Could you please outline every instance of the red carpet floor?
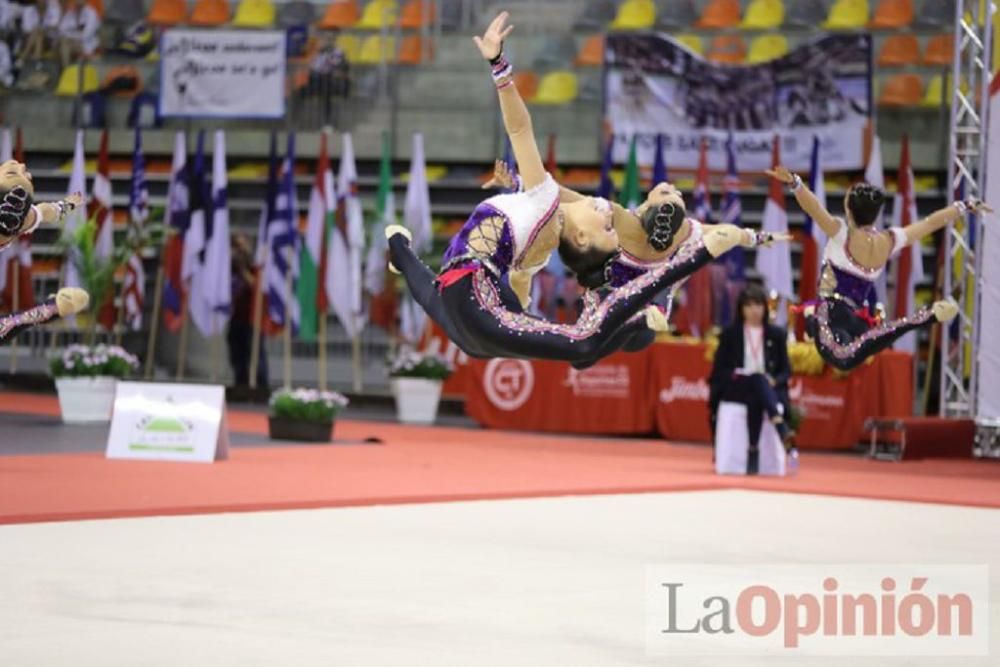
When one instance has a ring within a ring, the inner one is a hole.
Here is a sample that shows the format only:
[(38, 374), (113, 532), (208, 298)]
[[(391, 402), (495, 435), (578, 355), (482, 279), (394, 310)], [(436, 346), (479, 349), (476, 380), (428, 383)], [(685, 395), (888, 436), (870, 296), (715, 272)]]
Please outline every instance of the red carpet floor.
[[(341, 420), (336, 424), (336, 438), (357, 441), (373, 435), (385, 442), (383, 446), (313, 446), (235, 449), (229, 461), (210, 465), (106, 460), (100, 453), (0, 456), (0, 524), (63, 520), (485, 499), (737, 488), (1000, 508), (1000, 466), (997, 462), (941, 460), (889, 463), (835, 455), (805, 453), (798, 476), (784, 479), (720, 477), (713, 474), (708, 447), (674, 445), (658, 440), (587, 439), (453, 428), (409, 427), (393, 424)], [(0, 393), (0, 405), (22, 414), (59, 414), (55, 397)], [(231, 410), (227, 417), (232, 432), (266, 434), (265, 415)]]

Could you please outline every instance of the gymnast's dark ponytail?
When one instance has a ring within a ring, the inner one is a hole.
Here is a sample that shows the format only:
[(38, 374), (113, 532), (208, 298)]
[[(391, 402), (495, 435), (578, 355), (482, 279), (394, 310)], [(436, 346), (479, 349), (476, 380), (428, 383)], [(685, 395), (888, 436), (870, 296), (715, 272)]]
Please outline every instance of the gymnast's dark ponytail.
[(669, 201), (655, 206), (651, 205), (643, 212), (641, 223), (647, 234), (649, 245), (658, 251), (666, 251), (671, 245), (675, 235), (685, 220), (686, 214), (684, 207)]

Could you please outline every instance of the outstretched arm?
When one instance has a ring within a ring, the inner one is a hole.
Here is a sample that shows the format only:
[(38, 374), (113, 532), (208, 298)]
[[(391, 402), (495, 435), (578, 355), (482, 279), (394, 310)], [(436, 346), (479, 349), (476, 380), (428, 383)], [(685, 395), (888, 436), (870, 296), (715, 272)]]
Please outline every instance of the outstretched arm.
[(983, 201), (972, 199), (964, 201), (960, 201), (937, 211), (920, 221), (909, 225), (904, 228), (907, 245), (918, 242), (925, 237), (934, 233), (951, 223), (956, 221), (967, 213), (993, 212)]
[(793, 185), (793, 193), (797, 202), (804, 212), (814, 220), (828, 237), (834, 237), (839, 230), (839, 224), (836, 220), (820, 203), (814, 193), (802, 182), (801, 178), (791, 172), (783, 166), (778, 166), (771, 170), (765, 170), (766, 174), (788, 185)]
[(545, 169), (535, 139), (530, 115), (512, 79), (512, 69), (503, 56), (502, 51), (502, 41), (512, 32), (513, 26), (505, 26), (509, 14), (503, 11), (492, 22), (482, 37), (477, 36), (473, 38), (483, 57), (491, 62), (505, 128), (509, 137), (520, 175), (525, 189), (529, 189), (543, 182), (545, 178)]

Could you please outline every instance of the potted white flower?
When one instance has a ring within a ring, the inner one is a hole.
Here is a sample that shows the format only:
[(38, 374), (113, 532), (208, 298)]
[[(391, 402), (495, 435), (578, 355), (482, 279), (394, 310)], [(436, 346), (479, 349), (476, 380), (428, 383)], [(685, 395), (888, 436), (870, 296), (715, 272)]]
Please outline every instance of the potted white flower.
[(51, 360), (50, 368), (55, 381), (63, 422), (68, 423), (97, 423), (110, 421), (113, 405), (117, 380), (126, 377), (139, 366), (138, 359), (120, 347), (101, 344), (93, 346), (75, 344), (67, 347), (61, 355)]
[(345, 396), (336, 392), (300, 388), (298, 389), (279, 389), (271, 395), (269, 403), (269, 434), (272, 439), (314, 442), (331, 442), (333, 427), (336, 416), (349, 402)]
[(430, 424), (435, 421), (441, 394), (442, 383), (453, 373), (453, 368), (449, 361), (437, 354), (421, 353), (407, 347), (402, 347), (390, 362), (389, 369), (390, 382), (396, 405), (399, 422), (414, 424)]

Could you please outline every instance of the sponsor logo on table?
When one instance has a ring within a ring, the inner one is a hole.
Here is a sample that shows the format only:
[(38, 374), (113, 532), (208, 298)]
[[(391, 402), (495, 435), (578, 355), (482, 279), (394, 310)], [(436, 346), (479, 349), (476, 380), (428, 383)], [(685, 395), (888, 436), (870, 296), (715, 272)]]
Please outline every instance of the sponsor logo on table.
[(534, 374), (533, 367), (530, 362), (523, 360), (496, 358), (488, 362), (485, 371), (483, 381), (483, 387), (489, 401), (500, 410), (511, 411), (516, 410), (524, 405), (530, 397), (534, 386)]
[(709, 387), (707, 383), (704, 379), (693, 380), (679, 376), (671, 376), (670, 386), (661, 390), (659, 396), (660, 403), (670, 403), (676, 400), (685, 400), (703, 402), (709, 401)]
[(987, 655), (990, 625), (988, 565), (857, 564), (764, 565), (711, 565), (701, 564), (649, 565), (646, 569), (646, 650), (650, 655), (887, 656), (955, 656)]
[(569, 369), (563, 385), (571, 388), (574, 396), (600, 398), (618, 398), (625, 399), (629, 398), (631, 382), (628, 365), (599, 365), (583, 370)]

